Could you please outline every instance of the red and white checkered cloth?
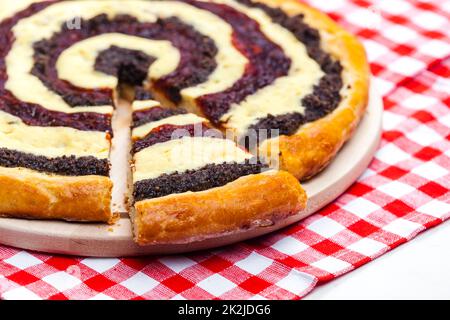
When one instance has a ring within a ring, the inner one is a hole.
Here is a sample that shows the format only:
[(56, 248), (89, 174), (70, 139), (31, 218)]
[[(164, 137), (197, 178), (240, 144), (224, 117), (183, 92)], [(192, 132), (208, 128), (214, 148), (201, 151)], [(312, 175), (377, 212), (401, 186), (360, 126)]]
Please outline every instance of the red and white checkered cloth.
[(310, 4), (326, 12), (361, 38), (366, 46), (377, 86), (384, 96), (385, 107), (383, 140), (374, 160), (366, 171), (355, 184), (333, 203), (304, 221), (269, 236), (209, 252), (169, 257), (138, 259), (88, 259), (45, 255), (0, 246), (0, 296), (5, 299), (90, 299), (227, 299), (293, 299), (305, 296), (317, 283), (331, 280), (366, 263), (412, 238), (420, 232), (441, 223), (450, 216), (450, 79), (450, 0), (419, 1), (309, 0)]

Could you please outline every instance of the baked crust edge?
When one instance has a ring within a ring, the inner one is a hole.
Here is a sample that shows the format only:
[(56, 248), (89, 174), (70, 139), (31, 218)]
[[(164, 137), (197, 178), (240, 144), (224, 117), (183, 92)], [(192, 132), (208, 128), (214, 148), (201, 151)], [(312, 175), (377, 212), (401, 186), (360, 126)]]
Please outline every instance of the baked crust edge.
[(279, 171), (270, 171), (265, 173), (242, 177), (224, 186), (200, 192), (190, 192), (147, 200), (140, 201), (135, 204), (134, 221), (135, 241), (140, 245), (145, 245), (171, 243), (189, 243), (260, 227), (271, 226), (275, 223), (297, 213), (306, 207), (306, 194), (296, 178), (287, 172)]
[(0, 170), (0, 216), (31, 219), (54, 219), (72, 221), (101, 222), (114, 223), (115, 216), (111, 211), (111, 192), (113, 183), (109, 178), (100, 176), (89, 176), (71, 177), (50, 175), (22, 168), (2, 168)]

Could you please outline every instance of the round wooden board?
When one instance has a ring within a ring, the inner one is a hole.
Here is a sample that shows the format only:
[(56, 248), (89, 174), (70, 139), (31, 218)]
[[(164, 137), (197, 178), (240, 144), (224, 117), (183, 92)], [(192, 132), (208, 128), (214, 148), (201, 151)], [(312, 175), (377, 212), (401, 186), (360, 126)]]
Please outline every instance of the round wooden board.
[(307, 208), (298, 214), (269, 227), (264, 227), (244, 231), (238, 234), (224, 235), (218, 238), (205, 240), (187, 244), (157, 245), (142, 247), (135, 244), (132, 239), (132, 229), (130, 221), (125, 214), (114, 226), (99, 224), (73, 223), (57, 221), (41, 221), (0, 218), (0, 243), (19, 248), (51, 253), (97, 257), (114, 257), (180, 253), (217, 247), (249, 239), (269, 233), (294, 223), (312, 214), (332, 201), (345, 191), (362, 173), (370, 162), (377, 148), (380, 137), (383, 106), (381, 97), (372, 87), (369, 105), (365, 115), (351, 140), (346, 144), (328, 167), (321, 173), (303, 185), (309, 197)]

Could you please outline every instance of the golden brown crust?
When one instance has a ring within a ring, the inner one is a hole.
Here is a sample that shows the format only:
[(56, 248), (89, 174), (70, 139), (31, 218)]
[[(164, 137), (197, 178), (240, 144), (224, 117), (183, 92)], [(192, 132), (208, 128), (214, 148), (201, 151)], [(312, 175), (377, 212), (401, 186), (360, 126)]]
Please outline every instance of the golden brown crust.
[(135, 239), (138, 244), (143, 245), (155, 243), (185, 243), (215, 237), (219, 235), (260, 227), (272, 225), (277, 221), (297, 213), (306, 207), (306, 194), (296, 179), (288, 172), (272, 172), (242, 177), (224, 186), (201, 192), (191, 192), (137, 202), (135, 206)]
[[(296, 134), (289, 136), (283, 136), (279, 137), (280, 168), (294, 174), (299, 180), (304, 180), (316, 174), (328, 164), (344, 144), (352, 135), (365, 111), (368, 99), (370, 71), (363, 46), (356, 38), (334, 22), (331, 18), (316, 10), (295, 0), (256, 0), (271, 6), (278, 6), (290, 15), (304, 14), (306, 23), (320, 31), (322, 39), (322, 44), (325, 50), (341, 62), (343, 69), (342, 76), (345, 83), (341, 92), (342, 99), (338, 108), (325, 117), (314, 122), (304, 125)], [(270, 155), (271, 141), (267, 141), (260, 146), (260, 153)]]
[(0, 168), (0, 216), (35, 219), (59, 219), (73, 221), (108, 222), (112, 223), (114, 219), (110, 207), (112, 183), (108, 177), (95, 176), (69, 177), (49, 175), (20, 168)]

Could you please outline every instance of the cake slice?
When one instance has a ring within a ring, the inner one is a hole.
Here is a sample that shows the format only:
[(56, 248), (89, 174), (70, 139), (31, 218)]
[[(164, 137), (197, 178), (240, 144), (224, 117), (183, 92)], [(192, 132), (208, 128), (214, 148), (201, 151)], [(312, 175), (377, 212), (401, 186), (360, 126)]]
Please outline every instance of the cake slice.
[(186, 243), (250, 229), (272, 225), (278, 220), (294, 214), (305, 207), (306, 195), (296, 178), (286, 172), (269, 169), (267, 165), (258, 161), (249, 152), (239, 147), (231, 140), (225, 139), (220, 131), (212, 128), (207, 120), (181, 110), (163, 108), (153, 99), (133, 102), (133, 114), (132, 135), (134, 203), (132, 216), (136, 242), (141, 245), (160, 243)]

